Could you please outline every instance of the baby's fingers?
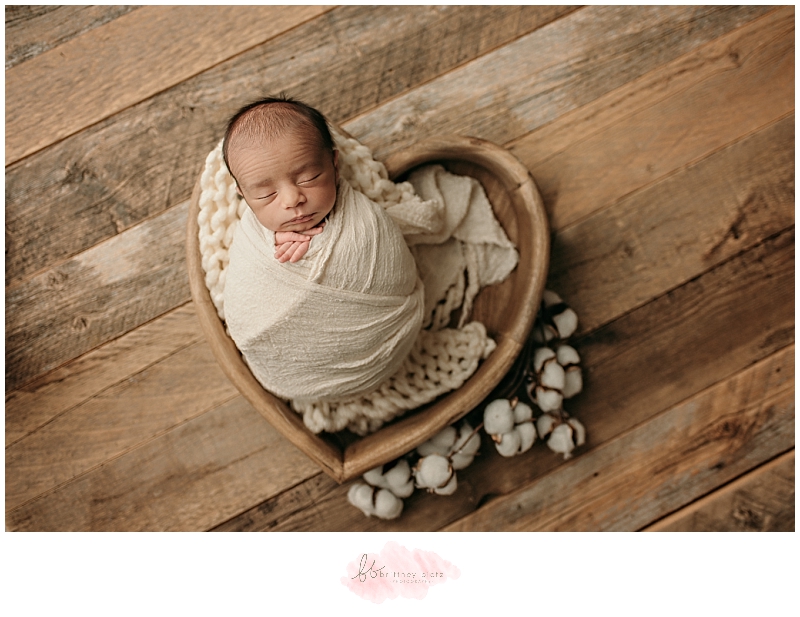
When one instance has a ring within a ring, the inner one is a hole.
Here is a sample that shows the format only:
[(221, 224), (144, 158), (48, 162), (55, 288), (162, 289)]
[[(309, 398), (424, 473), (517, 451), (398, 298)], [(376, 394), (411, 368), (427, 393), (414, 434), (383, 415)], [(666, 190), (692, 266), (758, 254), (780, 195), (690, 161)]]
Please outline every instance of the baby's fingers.
[(299, 242), (295, 244), (294, 249), (290, 258), (290, 262), (294, 263), (298, 261), (305, 255), (307, 251), (309, 246), (309, 242)]
[(301, 242), (292, 242), (282, 245), (280, 254), (276, 251), (276, 257), (280, 263), (284, 263), (288, 261), (294, 263), (300, 260), (304, 256), (307, 251), (309, 243), (306, 241)]
[(304, 235), (303, 233), (293, 232), (276, 232), (275, 239), (276, 245), (287, 243), (296, 242), (309, 242), (311, 238), (309, 235)]
[(325, 224), (324, 222), (319, 225), (299, 233), (303, 235), (310, 236), (316, 235), (322, 232), (324, 228)]

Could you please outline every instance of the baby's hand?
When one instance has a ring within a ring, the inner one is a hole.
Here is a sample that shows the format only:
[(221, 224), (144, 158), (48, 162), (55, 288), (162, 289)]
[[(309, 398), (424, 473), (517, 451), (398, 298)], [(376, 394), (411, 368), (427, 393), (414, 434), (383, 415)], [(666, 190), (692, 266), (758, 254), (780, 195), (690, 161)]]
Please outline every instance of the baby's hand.
[(308, 250), (310, 242), (313, 236), (321, 233), (324, 227), (325, 223), (321, 224), (308, 230), (301, 232), (275, 232), (275, 256), (281, 264), (288, 261), (294, 263), (300, 260)]

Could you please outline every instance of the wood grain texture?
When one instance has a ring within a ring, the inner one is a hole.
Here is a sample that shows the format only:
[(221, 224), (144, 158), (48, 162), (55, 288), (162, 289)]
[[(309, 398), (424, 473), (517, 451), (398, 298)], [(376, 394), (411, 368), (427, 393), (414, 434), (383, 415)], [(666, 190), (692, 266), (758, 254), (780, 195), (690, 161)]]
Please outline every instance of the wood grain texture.
[(683, 170), (625, 198), (616, 204), (558, 233), (554, 239), (548, 288), (570, 296), (570, 304), (581, 318), (580, 331), (591, 330), (620, 314), (620, 303), (631, 308), (687, 281), (731, 256), (794, 224), (794, 118), (793, 114)]
[(645, 531), (697, 531), (701, 532), (722, 531), (772, 531), (795, 532), (795, 450), (786, 453), (750, 472), (682, 509), (646, 528)]
[(102, 243), (6, 292), (6, 389), (15, 389), (30, 380), (190, 300), (183, 246), (188, 205), (184, 203), (108, 242)]
[(235, 515), (316, 472), (317, 466), (289, 443), (239, 396), (227, 403), (172, 429), (140, 447), (7, 514), (7, 524), (10, 529), (32, 531), (90, 530), (95, 531), (193, 531), (206, 529)]
[(109, 388), (6, 449), (6, 509), (14, 508), (149, 441), (163, 433), (237, 396), (237, 392), (221, 372), (207, 345), (201, 341), (174, 354), (165, 360)]
[(6, 447), (19, 440), (58, 416), (121, 381), (141, 371), (203, 338), (192, 304), (187, 304), (172, 311), (52, 371), (21, 389), (13, 391), (6, 395), (5, 406), (5, 429)]
[(346, 130), (370, 145), (377, 156), (383, 156), (387, 151), (414, 143), (423, 135), (462, 134), (504, 144), (555, 119), (560, 115), (583, 105), (767, 12), (766, 7), (658, 7), (590, 6), (548, 25), (469, 64), (382, 106), (380, 114), (370, 114), (343, 125)]
[(5, 5), (5, 66), (6, 70), (70, 40), (81, 34), (98, 27), (140, 7), (123, 5), (85, 6), (15, 6)]
[(6, 166), (22, 158), (193, 76), (229, 58), (318, 16), (331, 8), (307, 6), (147, 6), (111, 21), (28, 61), (25, 67), (6, 70)]
[(562, 229), (615, 200), (721, 148), (794, 110), (794, 7), (785, 7), (759, 19), (640, 79), (513, 143), (511, 149), (528, 167), (540, 185), (554, 229)]
[(644, 307), (615, 320), (578, 341), (584, 369), (585, 391), (593, 394), (570, 400), (569, 412), (588, 423), (590, 441), (608, 439), (629, 427), (631, 422), (618, 411), (630, 408), (630, 401), (637, 401), (648, 408), (665, 408), (779, 349), (794, 342), (794, 228), (763, 242), (753, 249), (726, 262), (717, 268), (661, 296)]
[[(566, 409), (586, 425), (589, 440), (586, 449), (596, 447), (667, 409), (794, 342), (794, 234), (791, 230), (732, 259), (675, 290), (574, 342), (581, 356), (585, 383), (584, 392), (567, 402)], [(480, 455), (466, 471), (458, 473), (458, 489), (453, 496), (443, 497), (417, 491), (405, 503), (405, 512), (398, 521), (367, 519), (346, 501), (347, 486), (339, 487), (332, 480), (318, 475), (221, 526), (219, 530), (306, 530), (335, 531), (378, 530), (389, 531), (434, 530), (459, 519), (497, 496), (507, 494), (563, 465), (563, 460), (538, 442), (527, 454), (508, 459), (500, 457), (484, 434)], [(578, 458), (587, 454), (579, 449)]]
[(497, 499), (444, 529), (452, 531), (593, 531), (632, 531), (641, 527), (791, 447), (794, 440), (794, 345), (779, 352), (650, 420), (646, 425), (637, 427), (512, 494)]
[[(222, 136), (226, 121), (239, 107), (264, 94), (283, 90), (323, 110), (330, 120), (338, 123), (434, 78), (564, 14), (575, 7), (401, 7), (341, 7), (115, 115), (6, 169), (6, 283), (14, 284), (189, 198), (206, 156)], [(286, 71), (288, 57), (293, 71)]]
[(770, 42), (756, 40), (771, 30), (780, 27), (794, 12), (794, 7), (785, 7), (765, 14), (663, 65), (658, 67), (586, 104), (562, 114), (554, 121), (540, 127), (507, 145), (515, 154), (536, 165), (561, 152), (575, 143), (577, 135), (590, 136), (622, 121), (626, 118), (719, 74), (739, 70), (743, 62), (742, 58)]

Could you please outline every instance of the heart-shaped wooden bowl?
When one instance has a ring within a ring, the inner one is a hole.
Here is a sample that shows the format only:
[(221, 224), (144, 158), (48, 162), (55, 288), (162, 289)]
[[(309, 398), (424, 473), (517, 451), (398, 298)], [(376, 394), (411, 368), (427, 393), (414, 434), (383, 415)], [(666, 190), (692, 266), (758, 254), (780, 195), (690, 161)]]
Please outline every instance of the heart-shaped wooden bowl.
[(346, 481), (408, 452), (475, 408), (503, 378), (523, 348), (540, 304), (548, 269), (549, 253), (549, 228), (542, 200), (533, 179), (526, 168), (507, 150), (484, 140), (458, 136), (433, 137), (391, 154), (384, 163), (393, 181), (403, 179), (409, 171), (421, 165), (439, 163), (453, 173), (472, 176), (481, 182), (499, 220), (509, 237), (517, 246), (520, 257), (519, 265), (503, 283), (484, 288), (476, 298), (471, 318), (482, 322), (498, 346), (462, 387), (419, 409), (411, 411), (368, 436), (314, 434), (305, 427), (300, 416), (283, 401), (264, 389), (252, 375), (219, 318), (204, 281), (198, 235), (200, 181), (196, 184), (190, 204), (187, 229), (187, 262), (192, 296), (203, 331), (223, 371), (245, 398), (280, 432), (338, 482)]

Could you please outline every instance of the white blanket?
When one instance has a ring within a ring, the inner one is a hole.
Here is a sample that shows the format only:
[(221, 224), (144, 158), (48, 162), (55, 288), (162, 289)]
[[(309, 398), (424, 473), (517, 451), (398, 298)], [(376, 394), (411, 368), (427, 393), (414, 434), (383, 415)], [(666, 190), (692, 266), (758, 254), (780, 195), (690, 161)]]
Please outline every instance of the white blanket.
[(314, 237), (305, 256), (298, 263), (279, 263), (274, 256), (274, 233), (261, 226), (249, 208), (243, 216), (232, 242), (225, 294), (226, 319), (230, 333), (257, 380), (276, 395), (296, 401), (340, 401), (373, 391), (397, 370), (410, 351), (423, 322), (424, 291), (413, 258), (397, 226), (381, 207), (351, 188), (347, 180), (340, 179), (336, 203), (321, 234)]

